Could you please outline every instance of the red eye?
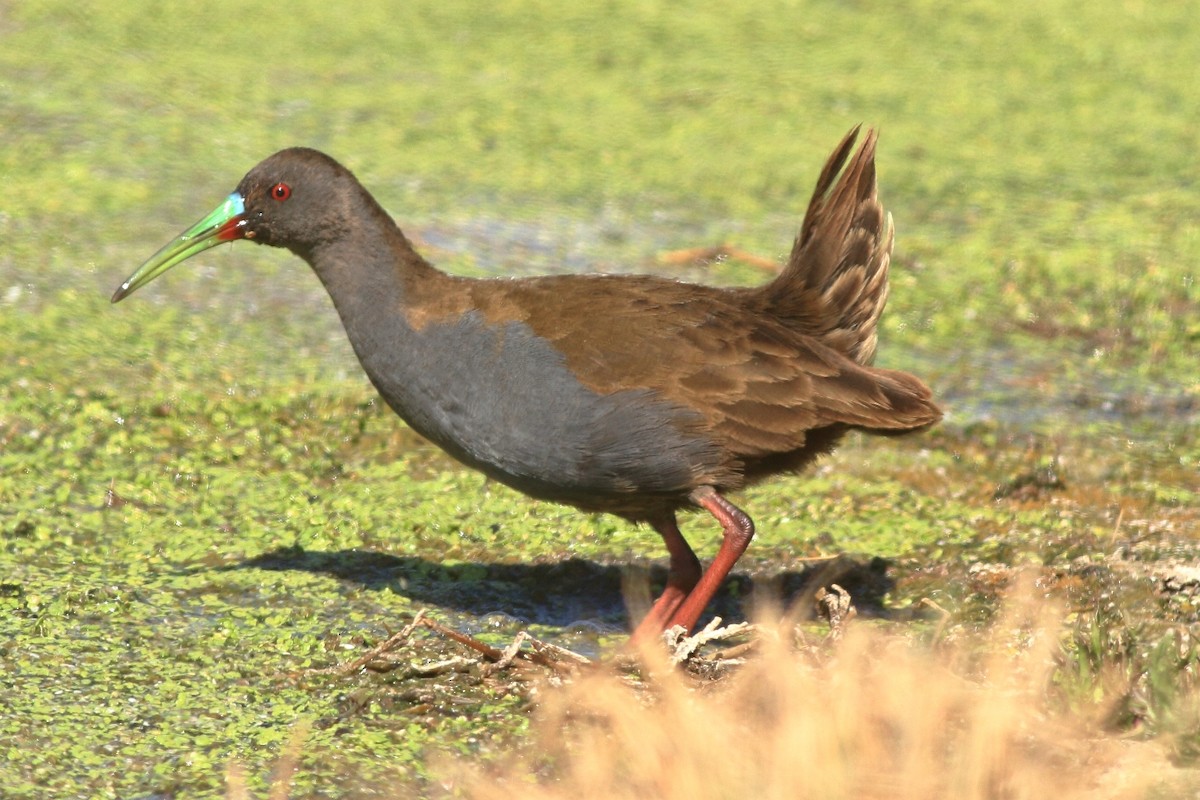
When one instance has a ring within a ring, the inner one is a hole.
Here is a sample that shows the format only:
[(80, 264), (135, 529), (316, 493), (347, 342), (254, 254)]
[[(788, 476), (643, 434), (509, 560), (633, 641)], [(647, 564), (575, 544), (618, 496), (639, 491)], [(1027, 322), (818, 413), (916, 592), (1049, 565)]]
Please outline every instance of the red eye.
[(282, 182), (277, 184), (270, 190), (271, 197), (280, 202), (287, 200), (291, 194), (291, 189), (287, 184)]

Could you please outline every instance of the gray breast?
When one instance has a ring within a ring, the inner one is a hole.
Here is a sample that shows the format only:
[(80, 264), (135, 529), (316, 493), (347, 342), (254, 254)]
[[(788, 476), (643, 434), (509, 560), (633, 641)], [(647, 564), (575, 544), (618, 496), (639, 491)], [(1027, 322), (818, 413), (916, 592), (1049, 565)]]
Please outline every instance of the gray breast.
[(388, 348), (377, 349), (363, 367), (389, 404), (415, 429), (461, 461), (532, 496), (558, 500), (635, 492), (668, 493), (685, 492), (694, 486), (696, 475), (717, 470), (722, 461), (719, 448), (702, 433), (702, 420), (695, 412), (668, 402), (650, 388), (632, 388), (603, 396), (583, 385), (567, 367), (563, 356), (522, 322), (490, 326), (474, 311), (451, 323), (436, 323), (408, 334)]

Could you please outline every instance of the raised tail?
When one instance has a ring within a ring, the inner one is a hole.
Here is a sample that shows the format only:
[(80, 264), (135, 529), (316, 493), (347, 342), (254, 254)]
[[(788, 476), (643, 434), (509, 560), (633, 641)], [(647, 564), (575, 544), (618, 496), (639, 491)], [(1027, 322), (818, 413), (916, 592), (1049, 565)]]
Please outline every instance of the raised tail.
[(860, 129), (858, 125), (848, 133), (825, 163), (785, 268), (775, 280), (761, 288), (763, 301), (770, 313), (795, 328), (864, 365), (872, 363), (877, 343), (877, 324), (888, 296), (888, 273), (894, 233), (891, 221), (878, 200), (874, 159), (877, 135), (870, 129), (858, 151), (850, 157)]

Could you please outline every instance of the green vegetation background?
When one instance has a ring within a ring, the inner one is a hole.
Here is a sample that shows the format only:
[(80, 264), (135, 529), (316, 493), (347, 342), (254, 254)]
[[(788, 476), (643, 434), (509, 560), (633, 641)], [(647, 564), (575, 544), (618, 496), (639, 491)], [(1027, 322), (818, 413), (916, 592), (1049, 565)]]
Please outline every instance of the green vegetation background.
[[(407, 719), (368, 679), (290, 680), (286, 674), (350, 657), (420, 607), (419, 580), (479, 582), (490, 565), (579, 557), (607, 564), (661, 556), (653, 533), (527, 501), (460, 470), (411, 438), (372, 398), (317, 282), (294, 257), (245, 244), (214, 250), (113, 308), (106, 297), (147, 255), (222, 199), (252, 164), (284, 145), (314, 145), (345, 162), (445, 269), (471, 275), (594, 269), (660, 272), (659, 252), (727, 241), (772, 258), (786, 252), (820, 165), (846, 129), (860, 122), (880, 128), (880, 189), (899, 231), (879, 363), (925, 375), (951, 411), (941, 433), (910, 443), (854, 443), (819, 472), (766, 487), (746, 501), (763, 531), (750, 563), (776, 568), (805, 553), (843, 550), (894, 557), (966, 547), (1016, 562), (1079, 555), (1077, 542), (1048, 557), (1038, 543), (1065, 533), (1093, 537), (1128, 507), (1194, 537), (1200, 389), (1200, 206), (1195, 65), (1200, 63), (1200, 20), (1187, 2), (751, 2), (734, 4), (503, 2), (164, 4), (134, 1), (94, 9), (74, 2), (0, 2), (0, 783), (9, 797), (217, 796), (227, 759), (243, 758), (258, 786), (297, 719), (314, 720), (301, 780), (332, 795), (398, 775), (422, 781), (436, 752), (497, 758), (526, 725), (517, 695), (483, 692), (462, 712)], [(997, 507), (994, 483), (1048, 457), (1072, 468), (1075, 509)], [(763, 280), (751, 267), (726, 262), (680, 275), (724, 284)], [(376, 555), (408, 577), (367, 580)], [(447, 607), (448, 620), (487, 629), (468, 612)], [(700, 522), (690, 535), (707, 554), (713, 533)], [(273, 569), (269, 554), (306, 568)]]

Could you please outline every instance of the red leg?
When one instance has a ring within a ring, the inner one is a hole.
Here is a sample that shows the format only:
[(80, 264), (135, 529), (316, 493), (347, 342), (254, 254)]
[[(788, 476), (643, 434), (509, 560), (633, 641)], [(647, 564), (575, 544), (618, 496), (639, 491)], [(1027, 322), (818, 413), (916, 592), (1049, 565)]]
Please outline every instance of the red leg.
[(660, 520), (652, 520), (651, 524), (664, 540), (670, 556), (666, 588), (633, 633), (632, 642), (649, 642), (666, 630), (668, 621), (699, 581), (701, 576), (701, 564), (679, 530), (674, 513), (669, 513)]
[(678, 605), (665, 624), (664, 629), (680, 624), (690, 633), (695, 626), (700, 616), (734, 565), (744, 552), (754, 534), (754, 526), (751, 518), (710, 487), (703, 487), (692, 493), (692, 500), (707, 510), (721, 523), (724, 533), (722, 545), (712, 563), (682, 603)]

